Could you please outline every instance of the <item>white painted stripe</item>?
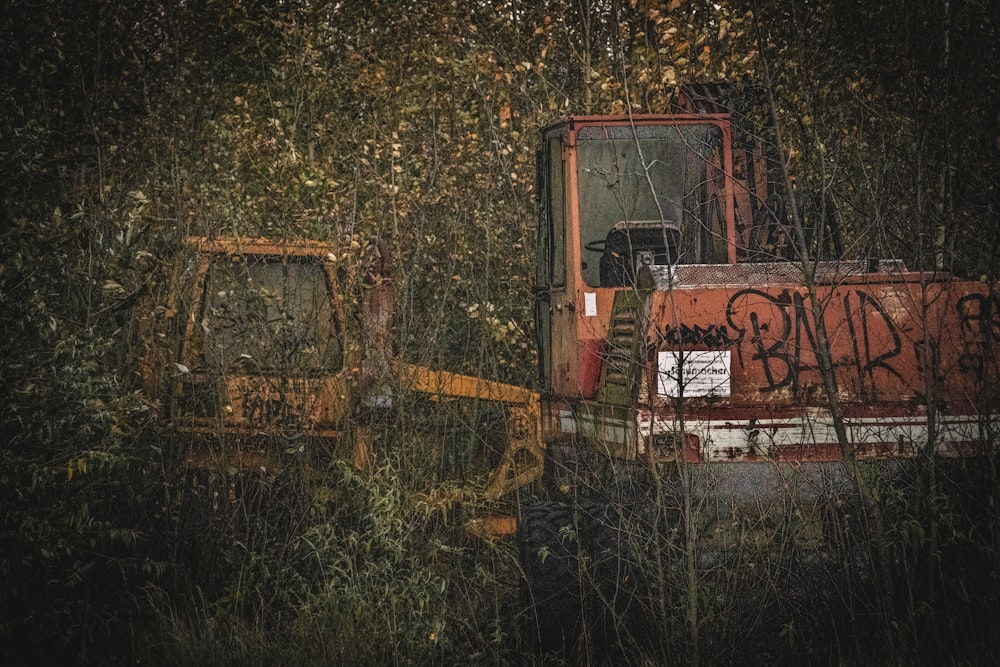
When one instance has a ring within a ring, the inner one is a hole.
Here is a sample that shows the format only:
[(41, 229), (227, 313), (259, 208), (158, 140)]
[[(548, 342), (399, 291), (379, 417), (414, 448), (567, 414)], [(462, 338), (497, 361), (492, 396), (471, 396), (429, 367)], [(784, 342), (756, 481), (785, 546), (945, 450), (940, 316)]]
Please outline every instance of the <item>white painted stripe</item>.
[[(755, 420), (751, 426), (751, 421), (686, 419), (684, 423), (685, 431), (699, 437), (702, 456), (707, 460), (738, 460), (753, 456), (768, 456), (771, 451), (786, 447), (837, 444), (838, 438), (831, 419), (826, 411), (811, 410), (796, 418)], [(864, 455), (866, 446), (874, 454), (872, 447), (900, 445), (899, 455), (915, 455), (926, 442), (928, 434), (926, 419), (912, 417), (869, 417), (845, 419), (849, 442)], [(992, 420), (995, 429), (1000, 430), (1000, 414), (988, 418), (977, 415), (942, 415), (938, 420), (936, 450), (943, 455), (956, 456), (960, 454), (958, 446), (976, 443), (982, 439), (980, 428), (983, 419)], [(672, 434), (677, 423), (639, 417), (640, 448), (644, 449), (650, 435)]]

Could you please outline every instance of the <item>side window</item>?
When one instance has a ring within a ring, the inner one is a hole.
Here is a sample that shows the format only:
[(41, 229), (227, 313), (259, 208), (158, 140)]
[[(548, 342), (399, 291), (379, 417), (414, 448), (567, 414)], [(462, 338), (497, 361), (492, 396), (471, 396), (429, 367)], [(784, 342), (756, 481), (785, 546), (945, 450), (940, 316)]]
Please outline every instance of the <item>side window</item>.
[(551, 217), (549, 209), (549, 182), (548, 153), (545, 146), (536, 152), (536, 191), (538, 211), (538, 225), (536, 247), (536, 287), (541, 288), (548, 288), (550, 284), (550, 263), (552, 239), (551, 228)]
[(549, 229), (549, 241), (551, 248), (549, 255), (549, 270), (550, 284), (557, 287), (565, 285), (566, 264), (565, 245), (565, 207), (564, 184), (564, 165), (562, 157), (562, 145), (560, 136), (554, 136), (547, 140), (548, 184), (546, 207), (548, 211)]
[(565, 285), (565, 226), (564, 171), (561, 138), (557, 133), (546, 138), (543, 148), (539, 152), (536, 166), (538, 178), (537, 188), (539, 199), (539, 228), (538, 232), (537, 283), (539, 287), (560, 287)]

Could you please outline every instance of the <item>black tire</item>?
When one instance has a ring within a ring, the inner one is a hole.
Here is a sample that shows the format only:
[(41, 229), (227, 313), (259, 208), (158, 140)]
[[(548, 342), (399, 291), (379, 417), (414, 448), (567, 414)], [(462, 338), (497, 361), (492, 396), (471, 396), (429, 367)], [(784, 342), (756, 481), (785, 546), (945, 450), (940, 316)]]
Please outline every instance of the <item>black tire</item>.
[(567, 653), (574, 642), (580, 623), (580, 583), (578, 563), (579, 540), (571, 506), (555, 502), (543, 502), (533, 505), (524, 512), (518, 532), (520, 554), (524, 572), (524, 594), (527, 620), (524, 628), (530, 643), (543, 653), (555, 651)]
[(620, 548), (617, 513), (607, 502), (587, 500), (575, 505), (553, 502), (538, 503), (524, 512), (518, 534), (520, 552), (525, 578), (526, 637), (542, 653), (558, 652), (571, 662), (584, 655), (592, 656), (595, 649), (602, 653), (617, 644), (616, 624), (623, 620), (623, 612), (631, 598), (622, 585), (627, 577)]

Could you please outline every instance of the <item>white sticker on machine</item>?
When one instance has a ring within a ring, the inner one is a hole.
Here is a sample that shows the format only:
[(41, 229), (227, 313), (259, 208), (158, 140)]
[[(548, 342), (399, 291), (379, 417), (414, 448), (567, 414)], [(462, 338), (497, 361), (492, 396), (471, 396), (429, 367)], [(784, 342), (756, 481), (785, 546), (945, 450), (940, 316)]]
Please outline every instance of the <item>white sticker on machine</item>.
[(707, 396), (730, 397), (731, 361), (731, 351), (661, 351), (658, 355), (658, 395), (669, 397), (702, 397)]

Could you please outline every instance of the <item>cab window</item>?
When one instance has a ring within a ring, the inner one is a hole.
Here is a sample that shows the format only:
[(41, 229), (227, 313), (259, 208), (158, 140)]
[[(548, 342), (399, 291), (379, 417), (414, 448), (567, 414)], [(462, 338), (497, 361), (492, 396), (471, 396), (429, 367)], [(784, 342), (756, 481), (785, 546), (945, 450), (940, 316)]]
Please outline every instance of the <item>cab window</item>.
[(721, 165), (722, 131), (712, 123), (687, 125), (587, 126), (580, 129), (577, 136), (577, 169), (583, 282), (590, 286), (621, 286), (629, 284), (641, 264), (708, 263), (724, 262), (726, 258), (725, 222), (718, 201), (709, 185), (713, 165)]

